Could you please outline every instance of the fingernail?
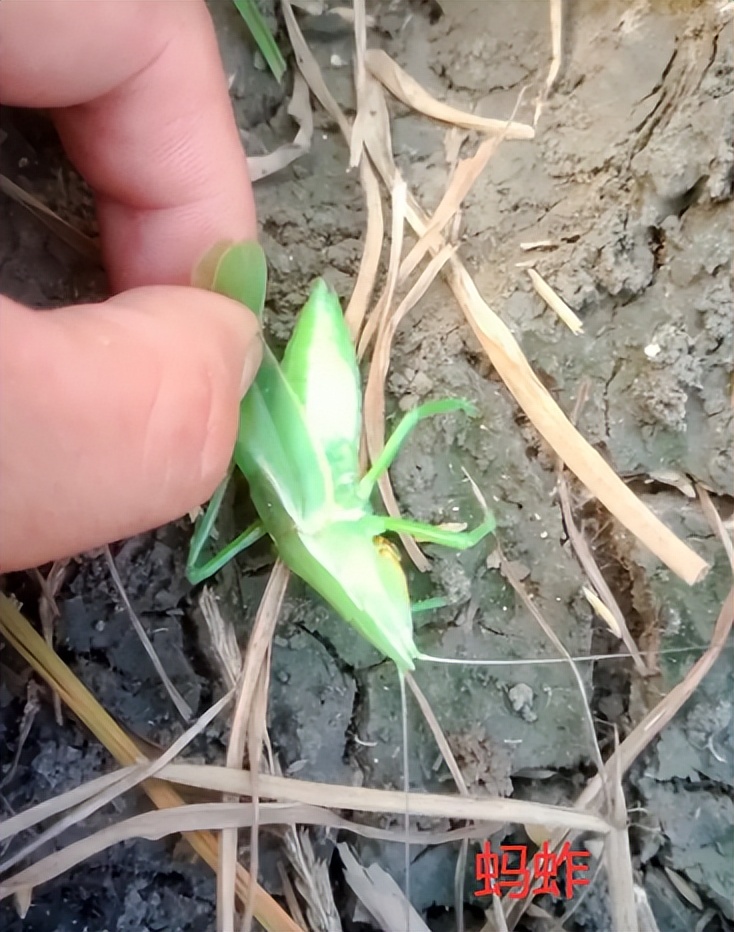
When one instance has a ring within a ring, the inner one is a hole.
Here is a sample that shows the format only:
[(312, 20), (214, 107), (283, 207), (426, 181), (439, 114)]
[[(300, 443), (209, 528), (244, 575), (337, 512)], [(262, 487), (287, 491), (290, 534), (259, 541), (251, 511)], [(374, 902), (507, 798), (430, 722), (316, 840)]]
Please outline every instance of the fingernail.
[(240, 385), (240, 398), (244, 397), (252, 383), (258, 371), (262, 358), (262, 347), (259, 339), (256, 339), (248, 350), (245, 358)]

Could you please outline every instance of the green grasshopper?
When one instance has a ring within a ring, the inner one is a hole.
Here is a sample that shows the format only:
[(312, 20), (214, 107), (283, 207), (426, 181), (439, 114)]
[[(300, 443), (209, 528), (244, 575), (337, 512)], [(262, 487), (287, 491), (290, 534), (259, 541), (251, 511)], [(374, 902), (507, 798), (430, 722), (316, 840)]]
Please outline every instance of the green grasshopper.
[[(377, 480), (390, 466), (407, 435), (423, 418), (455, 411), (477, 414), (475, 407), (462, 399), (425, 402), (405, 415), (366, 474), (360, 477), (359, 459), (362, 407), (360, 377), (355, 353), (336, 293), (320, 278), (300, 313), (280, 364), (265, 343), (261, 367), (240, 408), (240, 425), (233, 461), (246, 478), (259, 519), (209, 561), (198, 563), (221, 504), (227, 480), (218, 488), (194, 534), (187, 564), (187, 578), (193, 583), (201, 582), (266, 533), (271, 537), (283, 562), (322, 596), (336, 612), (394, 664), (402, 677), (421, 656), (414, 642), (411, 606), (406, 579), (396, 549), (382, 535), (402, 532), (416, 539), (462, 550), (474, 546), (496, 527), (490, 512), (475, 530), (459, 531), (374, 513), (370, 502)], [(218, 248), (203, 264), (216, 265), (208, 283), (213, 290), (242, 302), (262, 319), (267, 275), (264, 253), (258, 243), (246, 242)]]

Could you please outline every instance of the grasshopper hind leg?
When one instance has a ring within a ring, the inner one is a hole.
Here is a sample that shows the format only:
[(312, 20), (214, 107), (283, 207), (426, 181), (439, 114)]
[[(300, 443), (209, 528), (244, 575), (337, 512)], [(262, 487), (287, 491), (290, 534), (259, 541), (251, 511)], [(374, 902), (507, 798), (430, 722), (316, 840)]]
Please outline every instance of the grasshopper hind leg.
[(461, 531), (429, 525), (408, 519), (387, 517), (383, 519), (385, 530), (409, 535), (419, 542), (434, 543), (451, 549), (464, 550), (472, 548), (495, 529), (496, 523), (492, 515), (488, 514), (483, 522), (474, 529), (466, 531)]
[(431, 525), (400, 517), (380, 516), (372, 516), (368, 519), (370, 528), (374, 528), (374, 536), (383, 534), (387, 531), (400, 534), (405, 534), (420, 542), (434, 543), (451, 549), (464, 550), (472, 548), (495, 529), (496, 523), (492, 514), (487, 511), (484, 521), (474, 529), (465, 531), (459, 531), (449, 528)]

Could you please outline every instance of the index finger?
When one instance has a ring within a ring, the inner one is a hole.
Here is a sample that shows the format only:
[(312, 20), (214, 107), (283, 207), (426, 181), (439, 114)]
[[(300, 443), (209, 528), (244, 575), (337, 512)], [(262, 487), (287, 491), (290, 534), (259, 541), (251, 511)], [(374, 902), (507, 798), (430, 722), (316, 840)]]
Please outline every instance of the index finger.
[(144, 284), (187, 283), (194, 263), (217, 240), (255, 238), (255, 211), (245, 156), (234, 119), (212, 22), (202, 0), (159, 2), (136, 0), (4, 0), (0, 5), (0, 97), (6, 104), (51, 108), (65, 149), (95, 192), (105, 262), (113, 288), (120, 290)]

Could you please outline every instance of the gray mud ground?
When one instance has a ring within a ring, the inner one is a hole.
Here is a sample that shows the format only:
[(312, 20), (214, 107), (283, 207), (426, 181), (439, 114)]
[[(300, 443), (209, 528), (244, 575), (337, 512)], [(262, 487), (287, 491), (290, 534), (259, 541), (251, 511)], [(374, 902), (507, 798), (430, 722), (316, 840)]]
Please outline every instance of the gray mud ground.
[[(483, 295), (513, 330), (536, 371), (564, 410), (571, 413), (582, 385), (589, 391), (578, 426), (650, 507), (714, 566), (704, 582), (689, 590), (641, 548), (574, 485), (576, 516), (641, 648), (654, 650), (706, 644), (730, 583), (726, 559), (696, 503), (675, 484), (703, 483), (726, 521), (732, 517), (731, 453), (732, 59), (731, 9), (718, 4), (585, 2), (568, 4), (564, 68), (532, 142), (504, 142), (466, 201), (461, 252)], [(482, 414), (476, 422), (450, 417), (421, 424), (391, 473), (403, 512), (425, 521), (476, 521), (479, 514), (461, 474), (466, 468), (490, 499), (499, 524), (496, 538), (460, 557), (430, 546), (431, 577), (410, 579), (415, 594), (450, 593), (457, 605), (416, 619), (418, 645), (427, 652), (465, 658), (528, 658), (554, 655), (551, 646), (498, 569), (497, 541), (544, 616), (573, 655), (619, 650), (581, 595), (585, 579), (568, 542), (555, 493), (554, 459), (487, 363), (446, 288), (437, 283), (399, 331), (389, 381), (391, 415), (433, 396), (461, 396), (474, 399)], [(729, 651), (655, 745), (633, 768), (625, 785), (636, 883), (644, 888), (661, 932), (733, 929), (732, 664)], [(297, 582), (292, 582), (274, 649), (269, 725), (282, 769), (303, 778), (381, 787), (402, 786), (400, 705), (396, 671)], [(559, 803), (572, 801), (594, 769), (579, 687), (565, 666), (499, 668), (423, 666), (417, 673), (473, 790)], [(547, 0), (445, 0), (441, 3), (373, 3), (377, 26), (370, 43), (383, 47), (438, 97), (489, 116), (508, 118), (524, 86), (518, 118), (529, 121), (547, 71), (549, 48)], [(343, 142), (328, 119), (318, 110), (312, 152), (256, 188), (263, 241), (271, 263), (270, 319), (274, 336), (282, 340), (314, 277), (323, 273), (347, 296), (359, 261), (366, 212)], [(212, 929), (213, 879), (178, 844), (145, 842), (119, 847), (39, 890), (24, 924), (5, 903), (0, 912), (6, 930)], [(183, 729), (141, 653), (100, 557), (75, 563), (60, 598), (59, 651), (108, 709), (135, 734), (164, 747)], [(201, 712), (222, 690), (193, 591), (182, 579), (189, 527), (183, 522), (118, 546), (115, 552), (124, 583), (175, 683)], [(40, 307), (104, 294), (103, 278), (19, 207), (3, 199), (0, 282), (5, 292)], [(60, 729), (44, 705), (1, 797), (5, 811), (17, 810), (108, 769), (108, 756), (70, 720)], [(285, 93), (252, 61), (237, 16), (222, 2), (214, 7), (237, 114), (250, 154), (268, 151), (293, 135)], [(582, 666), (601, 751), (611, 748), (615, 725), (623, 735), (685, 674), (696, 654), (661, 655), (658, 674), (642, 681), (627, 659)], [(53, 136), (39, 120), (9, 110), (4, 117), (3, 170), (87, 229), (91, 199), (59, 156)], [(435, 208), (446, 184), (445, 127), (394, 106), (394, 151), (410, 187), (427, 209)], [(413, 849), (413, 900), (435, 929), (452, 929), (454, 848)], [(273, 557), (265, 544), (222, 572), (216, 584), (223, 612), (245, 639)], [(349, 29), (333, 16), (304, 18), (305, 33), (341, 106), (353, 109)], [(411, 787), (440, 791), (451, 782), (416, 708), (409, 708)], [(25, 684), (22, 665), (4, 649), (0, 729), (8, 761), (16, 749)], [(529, 260), (583, 319), (584, 335), (575, 337), (545, 309), (521, 264)], [(579, 901), (565, 928), (598, 932), (612, 928), (602, 873)], [(376, 858), (401, 880), (403, 849), (355, 845), (364, 864)], [(217, 722), (191, 752), (210, 761), (222, 761), (227, 733)], [(277, 846), (266, 838), (261, 880), (278, 894)], [(481, 928), (488, 901), (475, 899), (467, 876), (467, 929)], [(31, 612), (37, 594), (28, 579), (8, 580)], [(492, 835), (492, 843), (529, 844), (521, 826)], [(339, 895), (346, 928), (354, 928), (352, 902)], [(573, 905), (557, 900), (542, 904), (558, 917)], [(520, 244), (543, 240), (553, 245), (528, 254)], [(114, 817), (134, 812), (142, 800), (131, 797)], [(332, 865), (338, 891), (338, 855)]]

